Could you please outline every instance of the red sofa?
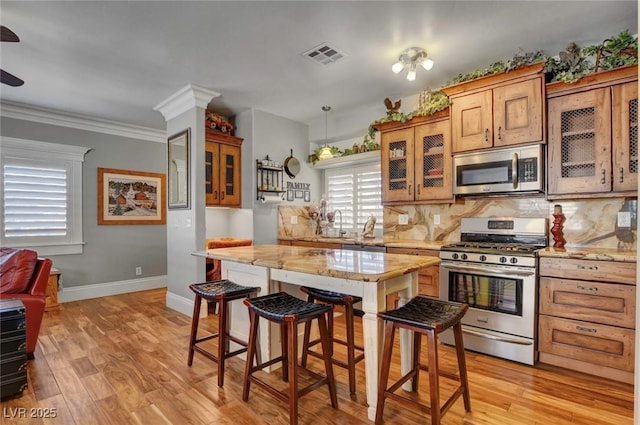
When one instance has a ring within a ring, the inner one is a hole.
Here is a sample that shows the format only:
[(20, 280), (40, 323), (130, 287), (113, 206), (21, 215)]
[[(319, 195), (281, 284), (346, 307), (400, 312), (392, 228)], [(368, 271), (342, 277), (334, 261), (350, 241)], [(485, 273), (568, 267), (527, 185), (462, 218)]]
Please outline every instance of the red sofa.
[(52, 260), (45, 258), (40, 258), (34, 250), (0, 247), (0, 299), (17, 298), (21, 299), (26, 308), (26, 332), (27, 354), (32, 359), (34, 353), (44, 313), (46, 288), (52, 264)]

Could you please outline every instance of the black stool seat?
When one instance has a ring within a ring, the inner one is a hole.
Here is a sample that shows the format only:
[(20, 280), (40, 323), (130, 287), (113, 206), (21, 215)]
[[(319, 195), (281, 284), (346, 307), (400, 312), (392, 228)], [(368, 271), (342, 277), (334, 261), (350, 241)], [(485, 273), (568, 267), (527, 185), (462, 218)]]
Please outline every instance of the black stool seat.
[(218, 300), (224, 297), (229, 299), (232, 298), (236, 299), (243, 298), (250, 295), (250, 294), (259, 290), (259, 287), (249, 287), (240, 285), (228, 280), (222, 280), (216, 281), (195, 284), (191, 284), (189, 287), (194, 293), (207, 300)]
[[(188, 285), (195, 295), (190, 341), (189, 345), (188, 366), (192, 366), (194, 355), (196, 351), (218, 363), (218, 386), (223, 387), (224, 381), (224, 368), (226, 359), (247, 351), (247, 343), (231, 335), (229, 331), (229, 322), (228, 318), (229, 302), (247, 297), (258, 292), (259, 287), (250, 287), (240, 285), (228, 280), (221, 280)], [(206, 300), (210, 306), (218, 305), (218, 332), (201, 338), (197, 338), (200, 312), (202, 299)], [(201, 347), (198, 344), (218, 337), (218, 348), (216, 355)], [(241, 348), (234, 351), (230, 350), (230, 341), (237, 343)]]
[[(471, 411), (461, 322), (469, 307), (465, 304), (445, 301), (418, 295), (402, 307), (377, 314), (385, 323), (385, 332), (375, 424), (382, 424), (385, 400), (389, 398), (408, 406), (415, 407), (431, 415), (431, 425), (439, 425), (442, 417), (459, 397), (463, 396), (465, 411)], [(398, 328), (412, 331), (414, 343), (411, 370), (387, 388), (390, 373), (395, 331)], [(453, 330), (458, 367), (458, 374), (439, 370), (437, 335), (450, 328)], [(428, 406), (419, 402), (416, 397), (410, 397), (396, 392), (406, 382), (412, 379), (411, 389), (414, 393), (419, 389), (419, 370), (428, 370), (429, 378), (430, 403)], [(441, 406), (440, 395), (439, 376), (444, 376), (460, 383)], [(421, 335), (426, 335), (428, 351), (428, 365), (420, 364)]]
[(287, 316), (297, 316), (298, 320), (316, 316), (328, 312), (332, 308), (328, 305), (316, 304), (307, 302), (283, 292), (259, 297), (254, 299), (248, 304), (249, 308), (253, 310), (258, 314), (268, 319), (277, 322), (283, 322)]
[[(332, 306), (325, 304), (316, 304), (299, 299), (283, 292), (255, 298), (245, 298), (244, 304), (248, 306), (251, 320), (242, 400), (248, 401), (251, 383), (255, 384), (277, 399), (288, 403), (290, 419), (290, 425), (296, 425), (298, 418), (298, 398), (326, 384), (328, 388), (332, 407), (337, 409), (337, 397), (330, 356), (330, 344), (327, 324), (324, 316), (332, 311)], [(313, 320), (317, 320), (320, 333), (326, 374), (323, 376), (298, 364), (298, 324), (307, 323)], [(279, 324), (281, 332), (281, 355), (263, 363), (257, 358), (255, 367), (252, 360), (257, 356), (258, 321), (260, 317)], [(255, 373), (278, 362), (282, 362), (282, 380), (289, 383), (288, 391), (280, 391), (258, 376), (254, 376)], [(314, 382), (303, 388), (298, 388), (299, 372), (304, 372), (313, 378)]]
[[(358, 303), (362, 301), (362, 297), (321, 289), (303, 286), (301, 290), (307, 294), (309, 302), (318, 302), (328, 304), (332, 306), (343, 306), (346, 334), (346, 340), (337, 339), (334, 335), (333, 313), (328, 316), (328, 323), (330, 342), (340, 344), (346, 346), (346, 362), (334, 356), (332, 349), (331, 356), (333, 364), (348, 369), (350, 394), (355, 396), (356, 390), (356, 364), (364, 359), (364, 347), (355, 344), (354, 316), (362, 317), (364, 315), (363, 311), (354, 308), (354, 304)], [(310, 338), (311, 330), (310, 323), (306, 323), (305, 328), (302, 353), (302, 365), (306, 367), (308, 355), (321, 358), (324, 355), (311, 350), (311, 347), (320, 343), (319, 339), (311, 341)], [(358, 349), (360, 353), (356, 355)]]
[(339, 305), (343, 305), (348, 302), (354, 304), (362, 301), (362, 297), (355, 296), (331, 291), (308, 287), (302, 287), (303, 291), (317, 300), (326, 303), (336, 304)]
[(394, 310), (379, 313), (379, 317), (385, 320), (403, 323), (410, 326), (434, 330), (438, 333), (451, 327), (460, 321), (465, 314), (468, 308), (467, 304), (461, 304), (449, 302), (445, 302), (427, 297), (419, 296), (409, 301), (408, 303)]

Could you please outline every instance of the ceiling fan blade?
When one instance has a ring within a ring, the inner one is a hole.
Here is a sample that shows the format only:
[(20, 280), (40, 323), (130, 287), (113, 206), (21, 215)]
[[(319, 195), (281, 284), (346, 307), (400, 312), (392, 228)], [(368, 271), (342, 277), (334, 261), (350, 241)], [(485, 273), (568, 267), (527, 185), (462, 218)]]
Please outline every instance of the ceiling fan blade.
[(8, 28), (4, 26), (0, 26), (0, 41), (5, 42), (19, 42), (20, 40), (18, 36), (11, 30)]
[(21, 86), (25, 83), (24, 82), (23, 80), (5, 71), (0, 69), (0, 75), (1, 83), (6, 84), (10, 86), (16, 87)]

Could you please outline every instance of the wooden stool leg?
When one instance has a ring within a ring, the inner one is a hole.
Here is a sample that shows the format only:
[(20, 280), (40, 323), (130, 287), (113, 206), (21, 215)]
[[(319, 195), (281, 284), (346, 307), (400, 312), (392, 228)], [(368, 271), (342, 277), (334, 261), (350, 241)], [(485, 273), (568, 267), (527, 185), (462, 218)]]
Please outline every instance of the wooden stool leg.
[(434, 330), (426, 330), (429, 364), (428, 368), (430, 392), (430, 406), (432, 422), (432, 425), (439, 425), (441, 417), (439, 385), (439, 371), (436, 335)]
[[(419, 387), (420, 366), (421, 344), (421, 334), (418, 332), (413, 332), (414, 343), (413, 347), (412, 370), (416, 372), (412, 380), (412, 391), (417, 392)], [(430, 367), (427, 368), (430, 370)]]
[(218, 326), (218, 386), (223, 388), (224, 376), (225, 359), (229, 344), (227, 337), (228, 331), (228, 314), (227, 310), (228, 304), (227, 300), (223, 299), (218, 302), (219, 307)]
[(320, 315), (318, 318), (318, 324), (323, 352), (327, 382), (329, 389), (331, 404), (334, 409), (338, 407), (336, 387), (335, 384), (335, 379), (333, 373), (333, 363), (331, 357), (327, 353), (331, 351), (332, 342), (329, 338), (329, 334), (324, 315)]
[(309, 347), (311, 328), (311, 321), (307, 321), (304, 326), (304, 331), (303, 344), (301, 358), (301, 364), (303, 367), (307, 367), (307, 362)]
[(354, 316), (353, 305), (348, 302), (345, 306), (346, 334), (347, 348), (347, 360), (349, 380), (349, 384), (350, 394), (353, 395), (356, 393), (355, 364), (355, 343), (354, 320)]
[(288, 340), (289, 336), (288, 333), (288, 329), (286, 323), (282, 322), (280, 325), (281, 331), (281, 342), (282, 364), (282, 378), (284, 382), (289, 382), (289, 369), (288, 364), (291, 359), (288, 358)]
[(467, 412), (471, 411), (470, 397), (469, 392), (467, 372), (463, 341), (462, 329), (460, 321), (453, 327), (456, 350), (459, 370), (460, 381), (463, 391), (463, 397), (465, 409)]
[[(245, 363), (245, 369), (242, 398), (244, 402), (248, 401), (250, 386), (250, 378), (253, 366), (253, 359), (256, 353), (257, 339), (259, 318), (253, 310), (249, 309), (250, 321), (250, 328), (246, 364)], [(256, 366), (259, 366), (259, 362)]]
[(289, 403), (290, 425), (297, 425), (298, 419), (298, 387), (297, 364), (297, 321), (286, 318), (286, 333), (286, 342), (288, 350), (287, 354), (289, 382)]
[(387, 388), (388, 381), (391, 363), (392, 352), (395, 333), (395, 325), (391, 322), (386, 322), (384, 340), (383, 351), (381, 361), (381, 369), (378, 390), (378, 396), (376, 410), (375, 424), (378, 425), (382, 423), (383, 413), (384, 409), (385, 395)]
[(194, 355), (194, 348), (197, 335), (198, 328), (201, 303), (201, 298), (198, 294), (195, 297), (192, 321), (188, 358), (188, 366), (192, 366)]

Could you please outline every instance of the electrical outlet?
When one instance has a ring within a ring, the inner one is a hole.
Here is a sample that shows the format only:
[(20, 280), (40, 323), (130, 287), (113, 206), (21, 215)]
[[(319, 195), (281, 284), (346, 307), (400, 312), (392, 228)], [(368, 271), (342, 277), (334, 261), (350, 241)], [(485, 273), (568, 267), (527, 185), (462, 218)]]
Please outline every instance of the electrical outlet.
[(408, 223), (408, 214), (400, 214), (398, 217), (398, 224), (401, 225), (407, 225)]
[(290, 224), (294, 225), (298, 224), (298, 217), (296, 216), (291, 216), (290, 219)]
[(440, 215), (438, 214), (434, 214), (434, 225), (440, 225)]
[(142, 267), (139, 266), (135, 268), (135, 275), (138, 276), (142, 275)]
[(629, 212), (618, 212), (617, 217), (618, 228), (619, 227), (631, 227), (631, 213)]

